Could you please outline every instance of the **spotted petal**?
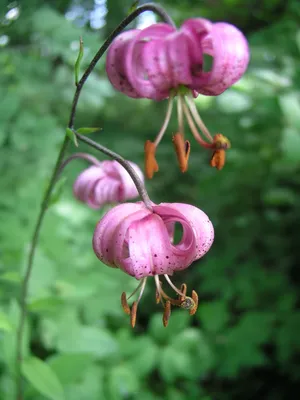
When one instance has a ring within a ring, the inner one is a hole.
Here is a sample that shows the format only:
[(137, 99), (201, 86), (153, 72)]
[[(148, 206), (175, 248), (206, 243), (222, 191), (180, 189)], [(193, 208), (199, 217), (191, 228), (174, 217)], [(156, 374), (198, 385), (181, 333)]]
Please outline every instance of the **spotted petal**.
[(106, 69), (108, 77), (113, 86), (118, 90), (130, 97), (137, 98), (141, 97), (132, 86), (128, 80), (126, 75), (125, 68), (125, 57), (130, 40), (138, 34), (140, 30), (130, 30), (120, 34), (114, 41), (113, 41), (108, 50), (106, 64)]
[(211, 71), (205, 73), (202, 69), (194, 71), (194, 79), (191, 88), (205, 95), (219, 95), (239, 80), (246, 70), (249, 60), (249, 50), (247, 41), (243, 34), (233, 25), (226, 23), (217, 23), (213, 24), (209, 21), (201, 18), (187, 20), (180, 29), (189, 36), (191, 43), (198, 43), (198, 46), (202, 48), (203, 53), (210, 55), (213, 59), (213, 63)]
[[(109, 266), (117, 268), (117, 266), (115, 263), (115, 246), (119, 244), (119, 242), (115, 243), (115, 232), (121, 222), (128, 217), (141, 211), (143, 211), (142, 216), (147, 214), (147, 211), (144, 206), (140, 203), (127, 203), (116, 206), (107, 212), (98, 223), (95, 229), (93, 237), (93, 248), (96, 255), (99, 259)], [(138, 214), (139, 219), (141, 214)]]
[(208, 216), (201, 210), (193, 206), (188, 204), (178, 203), (163, 203), (160, 205), (166, 205), (172, 209), (177, 210), (183, 214), (189, 223), (193, 230), (195, 235), (196, 241), (196, 252), (194, 260), (196, 260), (202, 257), (207, 253), (211, 246), (213, 242), (214, 238), (214, 229), (212, 224)]
[[(154, 206), (154, 214), (152, 213), (139, 220), (132, 221), (124, 220), (119, 227), (120, 240), (123, 240), (123, 246), (122, 250), (124, 253), (124, 246), (127, 248), (124, 254), (119, 253), (117, 257), (117, 261), (121, 269), (138, 279), (148, 276), (163, 274), (172, 275), (175, 270), (179, 270), (187, 268), (191, 263), (195, 256), (195, 239), (193, 231), (184, 216), (177, 212), (166, 207)], [(181, 223), (183, 227), (184, 233), (182, 242), (177, 245), (172, 245), (170, 239), (165, 220), (175, 221)], [(160, 215), (160, 213), (164, 214), (164, 220)], [(121, 245), (118, 250), (121, 251)]]
[(152, 41), (158, 45), (162, 44), (160, 39), (174, 31), (174, 28), (167, 24), (159, 23), (151, 26), (142, 30), (130, 40), (127, 50), (125, 59), (126, 71), (126, 76), (133, 87), (141, 97), (153, 99), (157, 100), (161, 100), (169, 96), (169, 91), (164, 89), (164, 87), (159, 88), (153, 84), (152, 77), (160, 72), (155, 66), (155, 62), (149, 65), (148, 62), (149, 58), (155, 58), (153, 50), (155, 46), (153, 43), (149, 45)]

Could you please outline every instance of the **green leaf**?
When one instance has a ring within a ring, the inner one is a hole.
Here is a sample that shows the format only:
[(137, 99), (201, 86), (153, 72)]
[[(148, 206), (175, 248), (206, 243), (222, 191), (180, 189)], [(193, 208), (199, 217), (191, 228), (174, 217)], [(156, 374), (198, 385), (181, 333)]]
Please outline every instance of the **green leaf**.
[(128, 354), (130, 358), (128, 362), (133, 369), (136, 373), (139, 378), (149, 375), (150, 372), (154, 370), (157, 365), (159, 350), (157, 346), (151, 338), (146, 336), (142, 337), (139, 337), (134, 340), (131, 339), (130, 355)]
[(32, 385), (38, 392), (42, 394), (49, 399), (54, 400), (61, 400), (65, 399), (63, 388), (58, 378), (50, 366), (43, 361), (39, 359), (34, 357), (30, 357), (22, 362), (22, 372), (24, 376)]
[(78, 129), (77, 128), (77, 132), (80, 134), (90, 134), (98, 131), (102, 129), (103, 128), (95, 127), (83, 127)]
[(84, 52), (83, 42), (82, 38), (80, 38), (79, 45), (79, 51), (77, 59), (75, 63), (75, 82), (76, 86), (77, 86), (79, 79), (80, 65)]
[(77, 148), (78, 147), (78, 143), (77, 138), (75, 134), (72, 129), (68, 128), (66, 128), (66, 134), (74, 144)]
[(82, 373), (93, 363), (93, 359), (91, 355), (85, 354), (77, 354), (64, 354), (56, 355), (50, 358), (48, 362), (49, 365), (55, 373), (59, 376), (60, 380), (64, 385), (75, 382), (78, 379), (82, 377)]
[(299, 130), (300, 126), (300, 107), (299, 100), (300, 100), (298, 92), (292, 92), (283, 95), (279, 97), (279, 103), (283, 114), (286, 120), (286, 123), (290, 126), (292, 126)]
[(134, 397), (138, 394), (139, 390), (139, 380), (138, 380), (134, 370), (131, 369), (129, 365), (123, 364), (111, 369), (108, 379), (108, 388), (109, 394), (108, 398), (111, 400), (119, 400)]
[(187, 327), (190, 318), (189, 314), (184, 312), (182, 311), (177, 311), (173, 312), (171, 317), (167, 328), (164, 327), (162, 321), (162, 315), (157, 313), (152, 316), (149, 329), (151, 336), (160, 342), (166, 342), (173, 337), (175, 331), (180, 333), (182, 331)]
[(117, 353), (118, 349), (117, 344), (113, 336), (109, 331), (90, 326), (80, 326), (76, 325), (71, 328), (68, 326), (61, 325), (57, 346), (60, 351), (70, 353), (80, 353), (91, 354), (95, 358), (102, 359)]
[(229, 314), (226, 305), (225, 301), (214, 301), (216, 302), (201, 303), (201, 304), (198, 310), (198, 314), (205, 330), (216, 333), (222, 330), (225, 326), (229, 318)]
[(190, 371), (191, 359), (190, 355), (184, 351), (173, 347), (169, 346), (164, 348), (162, 352), (160, 361), (159, 370), (163, 378), (168, 382), (174, 382), (176, 378), (181, 377), (188, 377)]
[(299, 149), (300, 147), (300, 134), (299, 129), (297, 129), (289, 127), (285, 127), (282, 132), (282, 136), (281, 149), (284, 160), (285, 161), (289, 164), (296, 165), (300, 165)]
[[(4, 331), (0, 343), (1, 347), (0, 349), (0, 353), (6, 363), (8, 367), (14, 370), (15, 363), (16, 345), (16, 341), (17, 329), (19, 325), (21, 311), (17, 302), (14, 298), (10, 303), (8, 316), (11, 326), (13, 327), (12, 331)], [(25, 358), (29, 355), (29, 332), (28, 321), (26, 320), (25, 322), (22, 340), (22, 353)]]
[(8, 316), (4, 313), (1, 310), (0, 313), (0, 330), (3, 331), (10, 332), (13, 328), (13, 327)]

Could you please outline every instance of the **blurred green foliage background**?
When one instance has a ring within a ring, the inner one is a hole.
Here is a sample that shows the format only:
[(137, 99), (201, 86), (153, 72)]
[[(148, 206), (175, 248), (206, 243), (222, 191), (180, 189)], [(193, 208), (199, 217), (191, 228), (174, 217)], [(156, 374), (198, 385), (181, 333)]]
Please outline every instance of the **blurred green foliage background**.
[[(103, 211), (92, 211), (72, 198), (72, 184), (76, 176), (86, 165), (83, 161), (74, 161), (66, 170), (67, 181), (58, 202), (49, 209), (43, 226), (31, 280), (28, 301), (30, 313), (26, 327), (24, 350), (27, 357), (24, 363), (25, 399), (108, 400), (184, 400), (279, 399), (294, 398), (300, 389), (299, 242), (300, 196), (300, 3), (296, 0), (170, 0), (161, 2), (179, 25), (185, 18), (200, 16), (234, 23), (247, 34), (251, 48), (251, 64), (244, 78), (232, 88), (217, 98), (199, 97), (196, 105), (211, 132), (221, 132), (230, 138), (233, 148), (227, 152), (227, 166), (220, 172), (208, 167), (209, 155), (193, 141), (189, 172), (183, 175), (178, 170), (170, 134), (176, 130), (175, 115), (157, 154), (161, 171), (146, 185), (154, 202), (185, 202), (197, 205), (209, 215), (215, 226), (216, 241), (206, 257), (175, 277), (177, 285), (185, 281), (200, 294), (200, 308), (193, 319), (182, 310), (174, 311), (168, 328), (163, 328), (159, 306), (155, 305), (153, 282), (148, 286), (139, 310), (137, 327), (132, 331), (120, 305), (120, 293), (132, 291), (137, 282), (121, 272), (102, 265), (92, 252), (91, 241), (93, 230)], [(0, 348), (0, 400), (13, 400), (15, 391), (14, 371), (15, 337), (19, 312), (18, 297), (31, 235), (43, 193), (55, 162), (68, 120), (74, 88), (74, 64), (77, 56), (79, 37), (83, 37), (85, 49), (82, 72), (107, 35), (128, 12), (132, 1), (120, 0), (34, 0), (2, 2), (0, 9)], [(79, 104), (76, 126), (101, 126), (102, 130), (91, 137), (143, 166), (143, 142), (154, 138), (164, 117), (166, 103), (129, 99), (113, 90), (106, 77), (103, 58), (85, 86)], [(137, 25), (149, 21), (149, 16), (138, 19)], [(83, 144), (79, 151), (90, 151)]]

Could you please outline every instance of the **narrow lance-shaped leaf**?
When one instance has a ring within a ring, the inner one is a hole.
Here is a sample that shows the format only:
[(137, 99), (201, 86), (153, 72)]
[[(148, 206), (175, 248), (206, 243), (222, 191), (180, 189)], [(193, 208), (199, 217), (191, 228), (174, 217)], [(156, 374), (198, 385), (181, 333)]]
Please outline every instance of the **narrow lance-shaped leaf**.
[(54, 372), (48, 364), (43, 361), (39, 359), (34, 357), (30, 357), (22, 363), (22, 372), (25, 377), (32, 385), (37, 391), (43, 395), (48, 399), (53, 400), (64, 400), (65, 398), (63, 388), (58, 378)]
[(72, 129), (68, 128), (66, 128), (66, 135), (69, 137), (76, 147), (78, 147), (78, 143), (77, 138), (75, 134)]
[(78, 129), (77, 128), (77, 133), (82, 134), (89, 134), (93, 133), (102, 129), (103, 128), (95, 127), (83, 127)]
[(84, 52), (83, 42), (82, 38), (80, 38), (79, 45), (79, 51), (77, 59), (75, 63), (75, 85), (77, 86), (79, 81), (79, 77), (80, 65)]

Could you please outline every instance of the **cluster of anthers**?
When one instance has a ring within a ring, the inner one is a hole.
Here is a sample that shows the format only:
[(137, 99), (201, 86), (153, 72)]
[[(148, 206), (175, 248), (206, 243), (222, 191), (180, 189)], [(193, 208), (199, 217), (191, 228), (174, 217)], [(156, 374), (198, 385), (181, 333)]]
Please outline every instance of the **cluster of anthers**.
[[(164, 309), (163, 318), (163, 325), (167, 327), (171, 314), (171, 307), (176, 306), (189, 311), (190, 316), (196, 313), (198, 306), (198, 295), (196, 291), (192, 289), (191, 297), (186, 295), (187, 290), (187, 286), (184, 282), (179, 289), (173, 284), (168, 275), (165, 275), (165, 279), (174, 290), (177, 294), (177, 298), (172, 298), (168, 296), (162, 288), (162, 282), (160, 281), (158, 276), (155, 276), (156, 292), (156, 304), (162, 303)], [(122, 293), (121, 298), (121, 302), (123, 309), (126, 314), (130, 316), (130, 322), (133, 329), (136, 323), (137, 310), (139, 302), (141, 299), (146, 283), (147, 278), (145, 276), (141, 281), (136, 289), (127, 297), (125, 292)], [(137, 300), (132, 303), (131, 308), (128, 303), (128, 300), (137, 293), (140, 288), (140, 292)]]

